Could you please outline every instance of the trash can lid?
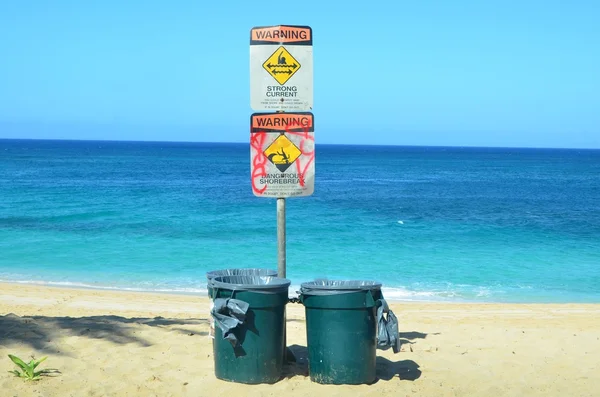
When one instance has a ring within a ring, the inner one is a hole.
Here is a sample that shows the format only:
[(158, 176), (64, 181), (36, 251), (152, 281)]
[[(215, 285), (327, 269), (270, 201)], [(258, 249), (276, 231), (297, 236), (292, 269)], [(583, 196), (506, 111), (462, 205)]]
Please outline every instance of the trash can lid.
[(230, 276), (219, 276), (212, 279), (212, 284), (213, 288), (217, 288), (229, 290), (258, 290), (266, 292), (275, 290), (288, 289), (291, 283), (288, 279), (270, 276), (252, 276), (232, 275)]
[(305, 294), (313, 291), (316, 292), (320, 291), (323, 293), (328, 293), (332, 294), (346, 292), (370, 290), (377, 290), (381, 288), (382, 284), (378, 282), (365, 280), (333, 280), (320, 279), (309, 282), (301, 283), (301, 293)]

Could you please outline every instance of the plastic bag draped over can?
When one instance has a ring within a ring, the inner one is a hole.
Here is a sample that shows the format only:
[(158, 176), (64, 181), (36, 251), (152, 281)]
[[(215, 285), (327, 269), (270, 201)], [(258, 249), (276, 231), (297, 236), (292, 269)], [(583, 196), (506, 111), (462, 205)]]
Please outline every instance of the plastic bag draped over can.
[[(214, 306), (212, 292), (213, 291), (212, 284), (212, 280), (217, 277), (226, 276), (277, 276), (277, 272), (276, 270), (260, 268), (231, 268), (227, 269), (223, 269), (210, 271), (206, 273), (207, 281), (207, 292), (210, 299), (211, 297), (210, 306), (211, 312)], [(211, 315), (209, 319), (209, 336), (214, 339), (214, 321)]]

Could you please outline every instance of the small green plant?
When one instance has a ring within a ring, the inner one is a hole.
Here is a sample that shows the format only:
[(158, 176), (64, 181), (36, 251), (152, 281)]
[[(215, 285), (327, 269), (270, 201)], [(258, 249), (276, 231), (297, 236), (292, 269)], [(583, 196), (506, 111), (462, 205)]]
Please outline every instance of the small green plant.
[(59, 372), (56, 370), (46, 369), (39, 371), (34, 371), (41, 363), (47, 359), (47, 356), (40, 358), (42, 359), (36, 360), (32, 355), (32, 360), (28, 363), (26, 363), (18, 357), (9, 354), (8, 356), (22, 371), (17, 370), (9, 371), (8, 372), (12, 373), (16, 376), (28, 380), (39, 380), (41, 376), (46, 374)]

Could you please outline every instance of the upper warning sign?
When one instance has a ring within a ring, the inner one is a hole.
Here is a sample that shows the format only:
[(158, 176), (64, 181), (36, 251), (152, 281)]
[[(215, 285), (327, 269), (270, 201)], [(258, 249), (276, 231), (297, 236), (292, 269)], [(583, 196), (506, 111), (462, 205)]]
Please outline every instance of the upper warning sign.
[(313, 40), (312, 29), (307, 26), (300, 26), (278, 25), (279, 26), (256, 27), (251, 29), (250, 36), (250, 66), (251, 108), (256, 111), (302, 111), (311, 110), (313, 106), (313, 57), (312, 46)]
[(299, 62), (282, 46), (281, 46), (268, 58), (262, 66), (266, 69), (280, 85), (284, 85), (301, 66)]

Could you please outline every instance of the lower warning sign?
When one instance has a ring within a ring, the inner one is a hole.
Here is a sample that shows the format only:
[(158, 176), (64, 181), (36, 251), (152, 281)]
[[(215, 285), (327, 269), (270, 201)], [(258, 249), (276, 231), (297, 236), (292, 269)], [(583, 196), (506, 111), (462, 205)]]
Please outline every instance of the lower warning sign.
[(251, 183), (253, 194), (260, 197), (281, 198), (308, 196), (314, 193), (315, 161), (314, 116), (309, 111), (298, 113), (256, 113), (251, 116), (250, 141), (251, 159)]

